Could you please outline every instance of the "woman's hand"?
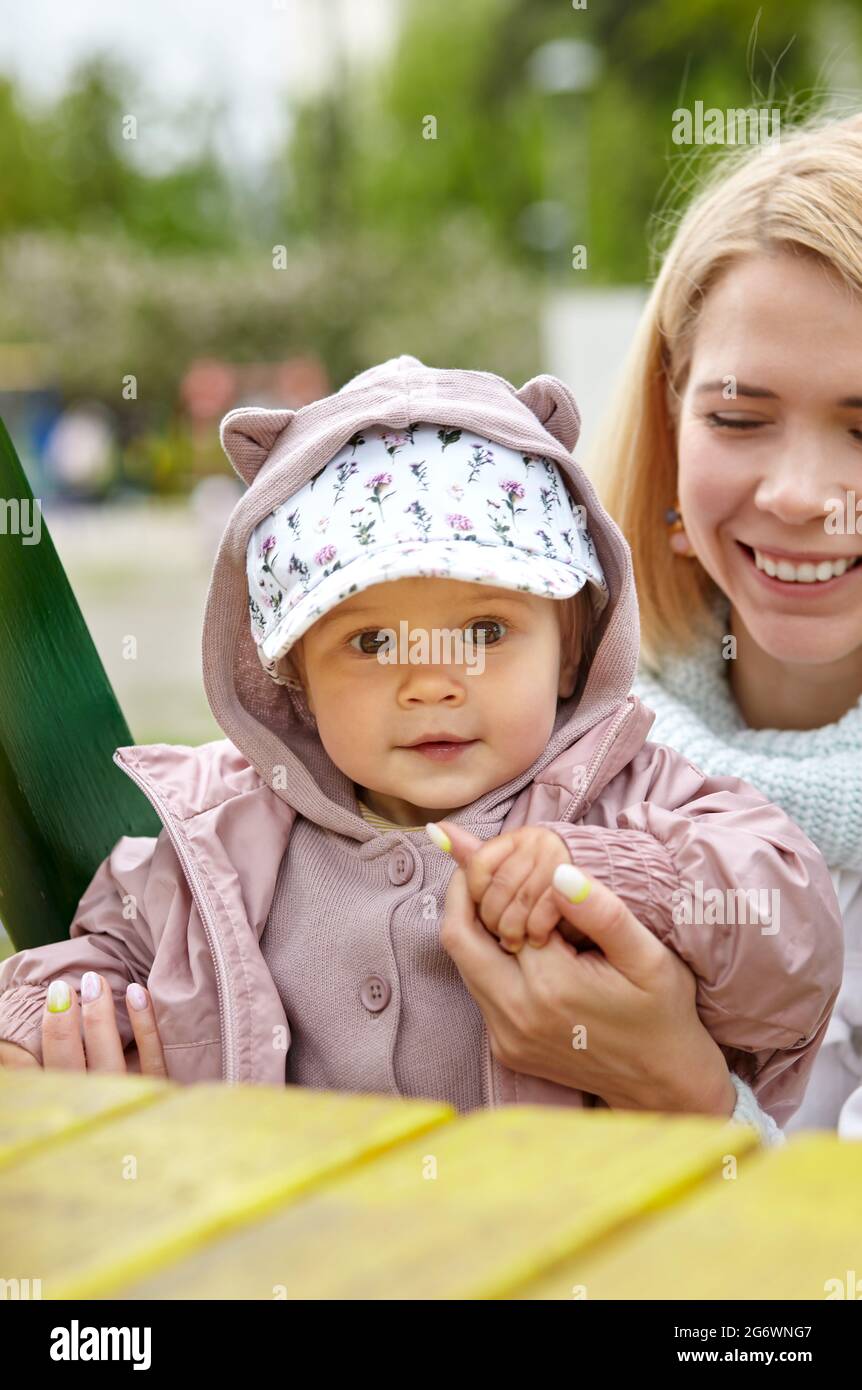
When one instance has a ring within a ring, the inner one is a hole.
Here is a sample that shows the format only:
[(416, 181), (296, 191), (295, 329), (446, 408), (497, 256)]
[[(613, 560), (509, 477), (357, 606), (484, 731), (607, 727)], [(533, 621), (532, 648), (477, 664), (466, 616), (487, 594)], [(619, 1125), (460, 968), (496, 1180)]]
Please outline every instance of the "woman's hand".
[[(550, 886), (555, 867), (572, 862), (569, 851), (561, 836), (546, 827), (524, 826), (482, 842), (461, 861), (470, 894), (482, 923), (499, 940), (504, 949), (515, 954), (528, 942), (534, 946), (545, 946), (552, 930), (559, 925), (560, 933), (575, 944), (586, 939), (560, 916), (555, 894)], [(452, 841), (444, 833), (438, 847), (449, 850)]]
[[(54, 981), (49, 988), (42, 1017), (42, 1066), (46, 1069), (123, 1073), (129, 1070), (117, 1024), (111, 990), (100, 975), (88, 970), (82, 978), (82, 996), (80, 1005), (75, 991), (62, 980)], [(126, 1003), (134, 1034), (141, 1074), (168, 1079), (164, 1054), (150, 998), (143, 986), (132, 984), (126, 990)], [(26, 1049), (8, 1042), (0, 1042), (0, 1065), (11, 1067), (40, 1066), (39, 1062)]]
[[(695, 1112), (731, 1116), (737, 1098), (723, 1056), (698, 1017), (695, 1006), (696, 980), (687, 966), (638, 921), (619, 898), (603, 884), (588, 880), (588, 893), (576, 905), (553, 887), (559, 915), (588, 936), (601, 950), (576, 952), (555, 929), (543, 948), (526, 947), (514, 957), (503, 953), (479, 919), (463, 867), (458, 867), (449, 883), (440, 938), (485, 1017), (493, 1054), (507, 1067), (601, 1096), (613, 1108)], [(453, 845), (453, 854), (460, 866), (482, 842), (451, 822), (441, 822)]]

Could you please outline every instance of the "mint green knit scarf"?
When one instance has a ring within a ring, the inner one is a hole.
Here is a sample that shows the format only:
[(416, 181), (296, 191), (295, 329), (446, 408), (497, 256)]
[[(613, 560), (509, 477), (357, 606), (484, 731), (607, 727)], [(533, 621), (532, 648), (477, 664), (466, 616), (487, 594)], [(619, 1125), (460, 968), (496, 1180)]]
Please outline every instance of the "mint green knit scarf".
[[(728, 678), (729, 662), (722, 657), (720, 638), (707, 634), (684, 655), (664, 658), (660, 676), (642, 669), (633, 690), (657, 715), (648, 737), (677, 749), (708, 775), (738, 775), (780, 806), (819, 848), (830, 868), (862, 869), (862, 697), (839, 721), (808, 731), (747, 728), (734, 701)], [(729, 632), (727, 609), (717, 613), (719, 632)]]

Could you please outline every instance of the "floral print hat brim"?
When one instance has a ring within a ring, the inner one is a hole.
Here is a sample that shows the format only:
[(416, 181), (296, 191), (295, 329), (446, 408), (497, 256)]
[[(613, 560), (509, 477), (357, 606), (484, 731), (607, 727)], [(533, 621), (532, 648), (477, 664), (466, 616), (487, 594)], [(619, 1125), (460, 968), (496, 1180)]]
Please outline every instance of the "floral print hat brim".
[(254, 527), (246, 551), (252, 633), (263, 668), (280, 684), (296, 683), (278, 674), (276, 664), (313, 623), (352, 594), (383, 582), (412, 577), (438, 577), (482, 583), (558, 599), (570, 598), (588, 584), (596, 615), (608, 604), (608, 588), (586, 521), (585, 509), (573, 501), (558, 465), (543, 457), (524, 454), (463, 429), (418, 423), (398, 432), (374, 426), (359, 430), (311, 480)]

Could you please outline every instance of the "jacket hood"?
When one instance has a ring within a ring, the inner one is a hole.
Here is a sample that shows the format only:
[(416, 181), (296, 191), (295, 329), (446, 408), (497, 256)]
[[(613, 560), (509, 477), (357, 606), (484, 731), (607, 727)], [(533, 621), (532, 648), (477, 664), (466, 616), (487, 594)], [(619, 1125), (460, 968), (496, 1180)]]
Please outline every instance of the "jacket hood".
[(614, 712), (629, 694), (638, 659), (639, 625), (629, 546), (599, 501), (592, 484), (572, 456), (581, 423), (574, 397), (564, 383), (551, 375), (536, 376), (519, 389), (490, 372), (429, 368), (412, 356), (399, 356), (358, 375), (333, 394), (295, 411), (252, 407), (232, 411), (222, 423), (222, 446), (247, 489), (230, 515), (216, 555), (205, 609), (202, 645), (203, 677), (208, 703), (219, 726), (270, 787), (302, 815), (324, 827), (363, 841), (378, 834), (360, 815), (352, 781), (329, 759), (302, 694), (274, 682), (260, 663), (250, 626), (246, 550), (254, 526), (306, 484), (359, 429), (378, 425), (397, 430), (419, 422), (466, 428), (516, 450), (549, 458), (557, 464), (575, 503), (582, 506), (609, 589), (609, 600), (600, 618), (589, 675), (570, 698), (560, 700), (549, 744), (533, 765), (449, 818), (480, 833), (483, 824), (498, 823), (521, 791), (587, 732)]

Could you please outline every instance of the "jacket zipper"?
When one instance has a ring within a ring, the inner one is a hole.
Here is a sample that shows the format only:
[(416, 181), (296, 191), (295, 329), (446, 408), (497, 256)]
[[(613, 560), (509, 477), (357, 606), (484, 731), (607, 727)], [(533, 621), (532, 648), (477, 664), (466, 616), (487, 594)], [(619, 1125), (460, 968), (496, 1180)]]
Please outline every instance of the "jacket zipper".
[(235, 1081), (235, 1037), (232, 1012), (225, 1002), (230, 996), (227, 967), (220, 941), (211, 916), (205, 890), (193, 861), (175, 825), (175, 818), (158, 793), (129, 765), (121, 760), (115, 752), (112, 759), (144, 793), (155, 809), (165, 827), (184, 870), (197, 908), (203, 924), (215, 966), (222, 1051), (222, 1079), (229, 1083)]
[(495, 1092), (493, 1073), (493, 1055), (491, 1051), (488, 1029), (483, 1015), (483, 1054), (487, 1108), (495, 1108), (497, 1104)]
[(621, 725), (626, 721), (634, 710), (634, 706), (626, 702), (625, 706), (621, 711), (608, 730), (602, 743), (594, 755), (587, 769), (577, 794), (572, 797), (562, 814), (561, 819), (566, 821), (573, 812), (586, 797), (587, 793), (599, 767), (604, 760), (611, 746), (618, 736)]

